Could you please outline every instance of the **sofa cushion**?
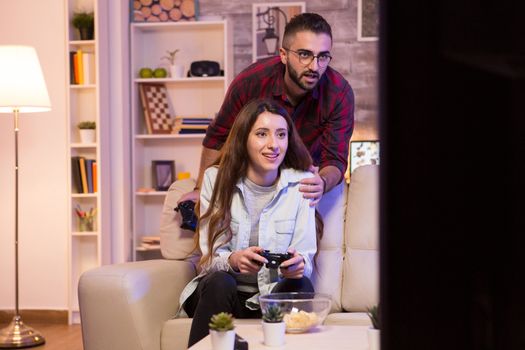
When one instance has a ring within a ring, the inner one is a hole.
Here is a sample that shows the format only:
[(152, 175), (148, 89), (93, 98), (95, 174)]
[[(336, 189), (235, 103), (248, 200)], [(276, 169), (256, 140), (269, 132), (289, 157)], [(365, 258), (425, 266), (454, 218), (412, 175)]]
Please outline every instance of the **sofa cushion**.
[(362, 326), (372, 326), (371, 321), (367, 313), (363, 312), (342, 312), (340, 313), (332, 313), (328, 315), (324, 322), (325, 325), (341, 325)]
[(182, 195), (193, 190), (196, 182), (192, 179), (177, 180), (169, 187), (164, 203), (161, 216), (160, 229), (160, 240), (162, 256), (166, 259), (184, 260), (185, 259), (196, 260), (196, 257), (188, 258), (195, 246), (195, 233), (190, 230), (181, 229), (181, 215), (174, 211), (177, 206), (177, 202)]
[(341, 311), (341, 285), (342, 275), (344, 215), (346, 208), (346, 190), (347, 186), (343, 182), (337, 186), (323, 196), (318, 206), (318, 210), (323, 218), (324, 226), (323, 237), (318, 248), (319, 252), (317, 259), (317, 267), (314, 271), (311, 277), (316, 292), (326, 293), (332, 295), (332, 301), (331, 312), (337, 312)]
[(346, 250), (344, 255), (342, 297), (341, 298), (342, 306), (345, 311), (365, 311), (369, 307), (378, 303), (379, 297), (379, 262), (378, 245), (379, 223), (379, 166), (375, 165), (358, 167), (351, 175), (347, 207), (345, 229), (345, 244)]

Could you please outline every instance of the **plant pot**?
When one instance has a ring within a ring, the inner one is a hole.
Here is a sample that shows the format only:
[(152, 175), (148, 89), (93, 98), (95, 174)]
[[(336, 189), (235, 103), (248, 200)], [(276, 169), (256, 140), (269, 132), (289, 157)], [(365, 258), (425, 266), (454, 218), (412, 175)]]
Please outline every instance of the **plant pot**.
[(285, 341), (285, 334), (286, 326), (284, 322), (273, 323), (263, 322), (262, 323), (264, 339), (264, 344), (268, 346), (280, 346), (284, 345)]
[(213, 350), (234, 350), (235, 335), (235, 331), (233, 330), (222, 332), (217, 331), (213, 330), (210, 330), (210, 334), (212, 346)]
[(79, 129), (81, 143), (95, 143), (96, 141), (96, 130), (94, 129)]
[(82, 28), (78, 28), (80, 35), (80, 40), (93, 40), (94, 38), (94, 27), (84, 27)]
[(369, 350), (380, 350), (380, 330), (378, 329), (373, 328), (369, 328), (367, 332), (368, 334)]
[(184, 77), (184, 66), (179, 64), (175, 64), (170, 66), (170, 76), (173, 78), (180, 78)]

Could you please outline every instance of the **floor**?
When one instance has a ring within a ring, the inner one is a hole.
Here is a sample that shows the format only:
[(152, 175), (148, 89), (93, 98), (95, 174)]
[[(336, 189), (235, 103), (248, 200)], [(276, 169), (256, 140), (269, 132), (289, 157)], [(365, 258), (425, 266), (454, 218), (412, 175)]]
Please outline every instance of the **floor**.
[[(41, 350), (83, 350), (81, 330), (81, 325), (51, 324), (46, 324), (32, 323), (28, 325), (39, 332), (46, 339), (46, 343), (44, 345), (32, 348), (30, 349)], [(1, 328), (7, 325), (3, 324), (0, 327)]]

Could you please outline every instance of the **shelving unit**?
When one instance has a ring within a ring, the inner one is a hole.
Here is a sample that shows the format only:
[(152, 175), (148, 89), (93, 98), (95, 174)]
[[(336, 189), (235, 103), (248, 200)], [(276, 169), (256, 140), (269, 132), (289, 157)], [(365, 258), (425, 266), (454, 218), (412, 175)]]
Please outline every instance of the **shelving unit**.
[[(79, 85), (72, 84), (69, 78), (69, 72), (74, 67), (67, 67), (68, 87), (67, 102), (69, 158), (77, 156), (95, 160), (97, 164), (97, 193), (78, 193), (75, 183), (72, 165), (69, 161), (69, 209), (70, 213), (68, 246), (69, 252), (69, 324), (80, 323), (77, 286), (80, 275), (87, 270), (110, 262), (109, 203), (109, 159), (108, 144), (109, 122), (108, 82), (104, 78), (108, 76), (107, 5), (105, 0), (67, 0), (66, 5), (66, 32), (67, 62), (69, 62), (69, 52), (81, 50), (94, 55), (95, 83)], [(78, 32), (71, 24), (73, 13), (81, 10), (94, 11), (95, 27), (94, 40), (80, 40)], [(92, 143), (82, 143), (77, 128), (79, 121), (96, 121), (96, 141)], [(95, 212), (93, 231), (80, 231), (78, 217), (75, 211), (77, 207), (87, 211), (92, 208)]]
[[(139, 93), (139, 84), (152, 82), (166, 84), (173, 115), (182, 116), (197, 116), (214, 117), (221, 105), (233, 72), (232, 66), (233, 62), (231, 46), (231, 32), (227, 20), (213, 21), (145, 23), (131, 23), (131, 72), (132, 78), (131, 107), (132, 151), (132, 192), (134, 193), (132, 202), (133, 250), (132, 254), (134, 261), (160, 257), (159, 249), (146, 249), (141, 246), (141, 239), (145, 236), (158, 236), (160, 219), (165, 193), (157, 191), (143, 192), (138, 189), (155, 188), (152, 179), (152, 160), (175, 160), (175, 173), (190, 172), (192, 178), (197, 178), (203, 134), (147, 134)], [(167, 62), (161, 59), (166, 53), (179, 48), (176, 58), (176, 63), (184, 65), (186, 73), (193, 61), (206, 60), (219, 62), (221, 68), (224, 72), (224, 76), (208, 77), (158, 78), (144, 79), (139, 77), (140, 68), (154, 68), (163, 67), (169, 72)]]

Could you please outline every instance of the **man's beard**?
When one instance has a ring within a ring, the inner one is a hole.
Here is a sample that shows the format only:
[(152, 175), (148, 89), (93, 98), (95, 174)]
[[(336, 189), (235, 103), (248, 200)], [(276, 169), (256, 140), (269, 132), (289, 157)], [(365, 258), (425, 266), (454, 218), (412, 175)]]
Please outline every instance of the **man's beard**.
[[(302, 89), (306, 91), (310, 91), (313, 90), (319, 81), (320, 75), (318, 72), (314, 72), (310, 70), (304, 72), (300, 75), (292, 66), (288, 61), (287, 63), (287, 67), (288, 73), (292, 81)], [(316, 83), (312, 85), (301, 82), (301, 77), (306, 73), (308, 73), (317, 77), (317, 81)]]

